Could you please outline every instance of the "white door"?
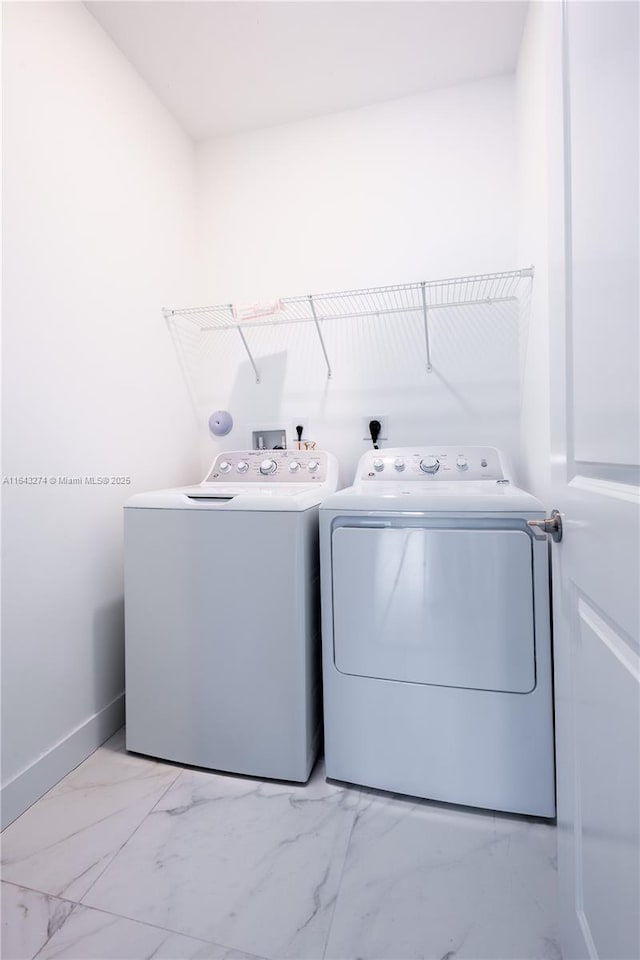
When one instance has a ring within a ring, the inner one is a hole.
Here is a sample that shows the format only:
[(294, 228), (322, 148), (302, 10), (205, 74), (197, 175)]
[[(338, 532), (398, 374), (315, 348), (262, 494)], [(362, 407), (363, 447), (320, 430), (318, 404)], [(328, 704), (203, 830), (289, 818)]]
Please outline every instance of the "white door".
[(563, 112), (564, 170), (550, 207), (560, 211), (557, 249), (550, 247), (553, 504), (564, 516), (563, 542), (553, 545), (556, 694), (559, 872), (562, 943), (564, 957), (637, 960), (640, 956), (640, 878), (639, 704), (640, 700), (639, 557), (638, 272), (638, 86), (639, 10), (637, 3), (570, 2), (563, 7)]

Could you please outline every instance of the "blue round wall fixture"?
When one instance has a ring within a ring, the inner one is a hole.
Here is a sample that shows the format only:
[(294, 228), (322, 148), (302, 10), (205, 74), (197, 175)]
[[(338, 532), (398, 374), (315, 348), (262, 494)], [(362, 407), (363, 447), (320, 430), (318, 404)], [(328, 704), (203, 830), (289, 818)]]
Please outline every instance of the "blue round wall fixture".
[(231, 415), (228, 411), (220, 410), (211, 414), (208, 423), (211, 434), (218, 437), (226, 436), (231, 430), (233, 426), (233, 420)]

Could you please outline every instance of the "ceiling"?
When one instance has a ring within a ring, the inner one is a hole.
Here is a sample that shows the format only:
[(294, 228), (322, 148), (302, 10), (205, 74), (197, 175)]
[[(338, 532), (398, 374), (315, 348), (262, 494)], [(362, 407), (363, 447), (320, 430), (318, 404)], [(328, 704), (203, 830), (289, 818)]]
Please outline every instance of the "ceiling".
[(324, 0), (260, 0), (210, 0), (173, 2), (100, 0), (85, 5), (190, 136), (197, 140), (266, 127), (381, 102), (440, 87), (511, 72), (515, 70), (527, 3), (442, 0), (415, 2), (359, 2)]

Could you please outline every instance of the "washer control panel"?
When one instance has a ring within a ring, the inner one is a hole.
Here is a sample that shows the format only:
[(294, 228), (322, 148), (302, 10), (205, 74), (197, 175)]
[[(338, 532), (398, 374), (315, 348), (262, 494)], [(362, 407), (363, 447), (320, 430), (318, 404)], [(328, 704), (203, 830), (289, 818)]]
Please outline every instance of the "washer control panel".
[(327, 481), (329, 470), (329, 455), (323, 451), (273, 450), (247, 450), (249, 451), (218, 453), (202, 485), (221, 483), (228, 485), (238, 481), (244, 484), (257, 483), (301, 483), (322, 482)]
[(497, 448), (474, 446), (457, 447), (451, 446), (411, 447), (369, 451), (360, 458), (356, 474), (356, 481), (421, 481), (432, 482), (442, 480), (449, 481), (492, 480), (498, 482), (509, 482), (509, 472), (503, 455)]

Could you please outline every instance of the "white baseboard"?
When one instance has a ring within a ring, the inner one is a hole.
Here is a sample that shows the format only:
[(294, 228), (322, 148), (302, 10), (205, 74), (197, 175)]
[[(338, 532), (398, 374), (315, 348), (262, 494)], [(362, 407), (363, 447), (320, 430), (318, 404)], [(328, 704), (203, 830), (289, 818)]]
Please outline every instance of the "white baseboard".
[(3, 786), (0, 792), (1, 828), (5, 828), (52, 787), (85, 759), (124, 724), (124, 692), (83, 723)]

